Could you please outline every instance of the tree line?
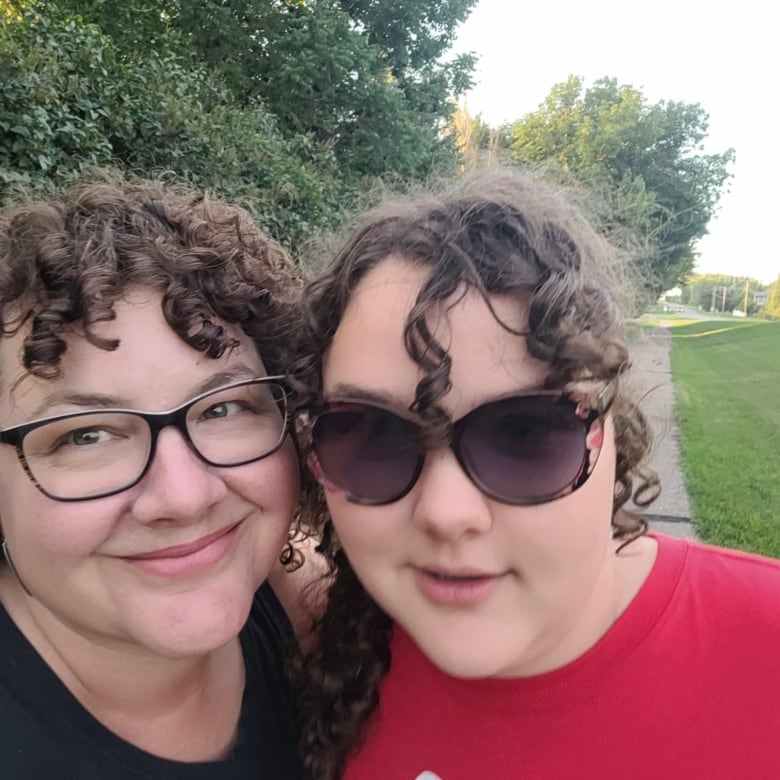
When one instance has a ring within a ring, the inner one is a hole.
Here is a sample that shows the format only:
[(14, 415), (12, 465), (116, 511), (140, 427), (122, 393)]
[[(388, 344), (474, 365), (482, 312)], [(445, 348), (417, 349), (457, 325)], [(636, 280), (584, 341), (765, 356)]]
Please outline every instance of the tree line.
[(483, 163), (485, 157), (543, 167), (548, 175), (587, 189), (594, 219), (618, 242), (629, 240), (645, 264), (645, 287), (652, 295), (680, 283), (693, 268), (696, 242), (704, 233), (728, 178), (733, 152), (704, 153), (708, 116), (700, 105), (675, 102), (649, 103), (639, 90), (607, 77), (588, 87), (576, 76), (554, 87), (539, 109), (499, 129), (456, 111), (456, 99), (472, 86), (475, 55), (451, 53), (455, 35), (477, 0), (186, 0), (0, 0), (0, 204), (58, 187), (91, 167), (115, 167), (140, 177), (172, 173), (176, 178), (246, 204), (265, 228), (294, 251), (308, 237), (335, 224), (379, 182), (401, 187)]
[(780, 318), (780, 279), (773, 284), (768, 285), (749, 277), (718, 274), (690, 274), (682, 285), (679, 299), (681, 303), (696, 307), (704, 311), (719, 313), (744, 312), (749, 316), (759, 315)]

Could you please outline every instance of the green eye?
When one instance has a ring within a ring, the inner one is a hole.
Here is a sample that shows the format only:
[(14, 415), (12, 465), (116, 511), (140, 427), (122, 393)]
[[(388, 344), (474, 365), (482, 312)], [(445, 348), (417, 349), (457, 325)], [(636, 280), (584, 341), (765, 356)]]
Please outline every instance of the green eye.
[(243, 411), (244, 405), (236, 401), (231, 402), (222, 402), (214, 405), (205, 410), (203, 414), (203, 419), (222, 419)]
[(74, 431), (64, 438), (62, 443), (78, 446), (94, 445), (108, 440), (113, 437), (108, 431), (98, 428), (86, 428)]

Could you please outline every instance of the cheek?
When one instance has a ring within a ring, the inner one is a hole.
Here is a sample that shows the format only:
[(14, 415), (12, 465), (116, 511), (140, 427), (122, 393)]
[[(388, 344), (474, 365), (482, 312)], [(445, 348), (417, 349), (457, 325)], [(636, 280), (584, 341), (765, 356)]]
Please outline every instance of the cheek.
[(611, 426), (609, 421), (595, 433), (593, 445), (599, 444), (600, 452), (591, 475), (585, 484), (575, 491), (546, 504), (525, 508), (514, 508), (496, 504), (494, 508), (494, 528), (502, 529), (502, 543), (508, 549), (517, 550), (527, 568), (534, 568), (558, 576), (565, 571), (574, 572), (592, 565), (593, 560), (599, 559), (610, 542), (612, 533), (611, 523), (615, 473), (615, 451)]
[(294, 513), (299, 486), (299, 468), (295, 450), (289, 438), (278, 452), (269, 457), (254, 463), (226, 472), (225, 479), (230, 489), (246, 500), (260, 508), (273, 513), (289, 524)]
[(339, 540), (355, 570), (371, 575), (371, 564), (395, 557), (396, 550), (408, 547), (411, 543), (410, 538), (414, 532), (411, 524), (403, 511), (403, 502), (377, 507), (359, 505), (347, 501), (343, 493), (326, 489), (325, 493), (327, 506)]
[(112, 497), (92, 502), (56, 502), (45, 497), (30, 483), (30, 489), (17, 483), (9, 486), (5, 480), (0, 486), (3, 498), (0, 505), (3, 533), (17, 564), (23, 567), (25, 561), (36, 560), (41, 567), (59, 567), (65, 560), (83, 558), (98, 550), (113, 531), (121, 514), (121, 502)]

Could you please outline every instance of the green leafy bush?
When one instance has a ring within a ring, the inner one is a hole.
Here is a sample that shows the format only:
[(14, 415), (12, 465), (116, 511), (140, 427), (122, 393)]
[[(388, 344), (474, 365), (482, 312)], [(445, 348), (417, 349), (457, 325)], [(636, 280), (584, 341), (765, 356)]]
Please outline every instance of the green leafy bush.
[(163, 47), (135, 60), (120, 55), (112, 41), (95, 26), (50, 10), (45, 15), (30, 11), (0, 25), (0, 67), (5, 76), (0, 86), (0, 201), (13, 201), (21, 190), (27, 193), (51, 189), (94, 167), (116, 167), (140, 177), (172, 172), (180, 179), (245, 204), (272, 233), (292, 247), (308, 233), (333, 222), (344, 194), (332, 153), (325, 147), (315, 147), (305, 139), (283, 138), (274, 117), (258, 102), (240, 106), (231, 93), (206, 69), (190, 63), (180, 52)]

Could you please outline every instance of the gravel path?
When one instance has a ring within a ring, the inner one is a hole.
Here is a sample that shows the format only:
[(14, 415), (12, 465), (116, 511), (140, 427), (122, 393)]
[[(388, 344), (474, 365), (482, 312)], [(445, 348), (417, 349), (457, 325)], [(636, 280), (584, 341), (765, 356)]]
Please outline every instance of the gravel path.
[(659, 498), (647, 509), (636, 509), (648, 518), (651, 529), (677, 536), (697, 538), (691, 519), (691, 510), (680, 467), (679, 433), (674, 417), (674, 387), (672, 382), (670, 356), (671, 338), (668, 328), (656, 328), (647, 336), (631, 347), (632, 368), (627, 379), (641, 401), (640, 406), (648, 418), (654, 435), (654, 442), (650, 457), (650, 465), (658, 474), (661, 480), (662, 492)]

